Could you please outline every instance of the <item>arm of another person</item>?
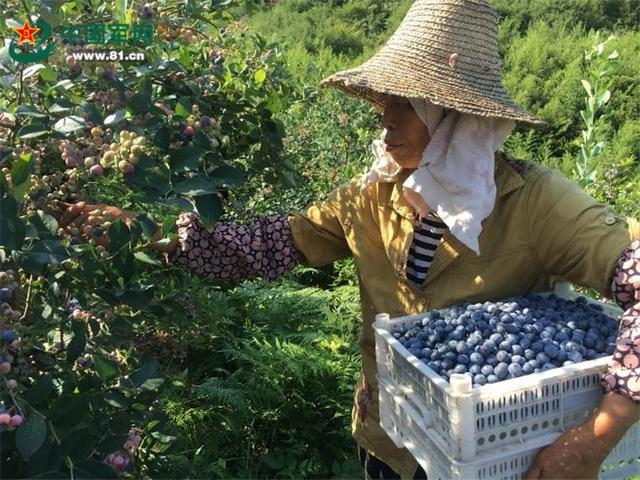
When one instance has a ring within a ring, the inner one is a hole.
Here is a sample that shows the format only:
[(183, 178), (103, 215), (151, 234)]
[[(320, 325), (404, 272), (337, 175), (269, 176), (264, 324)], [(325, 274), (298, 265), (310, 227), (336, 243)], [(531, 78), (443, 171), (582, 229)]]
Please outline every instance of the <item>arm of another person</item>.
[(311, 203), (303, 212), (296, 212), (285, 215), (259, 216), (249, 225), (217, 222), (210, 233), (206, 231), (195, 213), (182, 213), (178, 220), (178, 238), (165, 251), (165, 258), (169, 263), (185, 266), (204, 278), (237, 281), (258, 277), (273, 280), (288, 273), (297, 263), (316, 267), (325, 265), (351, 254), (342, 226), (342, 220), (356, 192), (357, 179), (355, 179), (335, 189), (324, 201)]
[(557, 172), (552, 172), (537, 181), (531, 190), (529, 207), (530, 219), (528, 235), (533, 239), (535, 256), (544, 270), (596, 290), (603, 295), (615, 299), (623, 309), (614, 356), (602, 380), (605, 395), (598, 409), (586, 422), (562, 435), (551, 445), (539, 453), (525, 477), (529, 479), (548, 478), (596, 478), (601, 464), (611, 450), (640, 417), (640, 371), (638, 363), (640, 356), (640, 245), (640, 226), (635, 219), (621, 219), (611, 207), (599, 203), (585, 192), (575, 183)]

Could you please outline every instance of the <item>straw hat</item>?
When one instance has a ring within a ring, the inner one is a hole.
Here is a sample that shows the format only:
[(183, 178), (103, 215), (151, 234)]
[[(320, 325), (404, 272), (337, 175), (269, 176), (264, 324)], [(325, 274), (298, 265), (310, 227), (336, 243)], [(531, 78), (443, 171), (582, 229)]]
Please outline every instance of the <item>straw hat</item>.
[(350, 96), (364, 98), (378, 107), (383, 108), (382, 94), (391, 94), (406, 97), (425, 98), (435, 104), (462, 112), (481, 116), (511, 119), (535, 125), (546, 123), (519, 108), (504, 89), (501, 80), (501, 62), (498, 51), (497, 36), (498, 16), (487, 0), (416, 0), (411, 7), (398, 28), (382, 48), (370, 59), (358, 67), (335, 73), (320, 82), (321, 87), (337, 87)]

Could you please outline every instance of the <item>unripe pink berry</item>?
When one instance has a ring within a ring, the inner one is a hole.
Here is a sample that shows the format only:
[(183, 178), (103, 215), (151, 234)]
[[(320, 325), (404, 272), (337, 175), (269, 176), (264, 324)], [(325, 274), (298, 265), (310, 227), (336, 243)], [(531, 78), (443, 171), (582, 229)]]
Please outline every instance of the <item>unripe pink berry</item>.
[(1, 415), (0, 413), (0, 425), (9, 425), (11, 420), (11, 416), (10, 415), (6, 413), (2, 413)]
[(0, 364), (0, 374), (6, 374), (10, 372), (11, 370), (11, 364), (7, 362), (4, 362)]
[(90, 174), (94, 176), (102, 176), (104, 172), (103, 168), (101, 165), (97, 164), (90, 167)]
[(82, 310), (78, 309), (74, 309), (72, 313), (74, 319), (80, 319), (80, 318), (82, 315)]
[(21, 415), (15, 415), (10, 418), (10, 425), (14, 427), (18, 427), (23, 423), (24, 419)]
[(18, 384), (16, 380), (15, 379), (11, 379), (7, 381), (7, 386), (12, 390), (16, 388)]

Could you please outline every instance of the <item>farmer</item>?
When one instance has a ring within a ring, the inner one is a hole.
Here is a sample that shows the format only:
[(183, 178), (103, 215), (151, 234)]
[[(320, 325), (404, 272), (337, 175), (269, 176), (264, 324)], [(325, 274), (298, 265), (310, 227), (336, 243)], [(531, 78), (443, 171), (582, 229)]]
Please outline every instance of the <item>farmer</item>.
[[(374, 160), (370, 171), (335, 189), (326, 200), (312, 204), (303, 212), (257, 218), (251, 225), (217, 223), (209, 234), (194, 213), (182, 213), (178, 219), (179, 237), (168, 245), (156, 245), (173, 265), (184, 265), (205, 278), (239, 280), (258, 276), (271, 280), (286, 274), (297, 264), (318, 267), (352, 255), (357, 266), (363, 316), (361, 337), (362, 371), (356, 388), (352, 419), (353, 432), (367, 478), (425, 478), (425, 474), (408, 451), (396, 447), (380, 426), (373, 325), (375, 313), (386, 312), (393, 317), (446, 307), (464, 301), (486, 301), (552, 289), (555, 281), (562, 278), (592, 288), (613, 299), (623, 308), (616, 351), (602, 382), (605, 395), (593, 416), (539, 453), (525, 478), (595, 478), (606, 455), (640, 416), (640, 224), (633, 219), (621, 219), (611, 207), (600, 204), (559, 172), (530, 162), (516, 160), (498, 151), (518, 122), (535, 125), (543, 122), (518, 108), (502, 87), (497, 41), (497, 15), (486, 0), (416, 0), (396, 32), (374, 56), (359, 67), (334, 74), (320, 83), (371, 102), (382, 114), (382, 134), (372, 145)], [(67, 209), (61, 219), (62, 226), (83, 226), (93, 208), (106, 210), (109, 217), (131, 221), (134, 214), (113, 207), (77, 204)]]

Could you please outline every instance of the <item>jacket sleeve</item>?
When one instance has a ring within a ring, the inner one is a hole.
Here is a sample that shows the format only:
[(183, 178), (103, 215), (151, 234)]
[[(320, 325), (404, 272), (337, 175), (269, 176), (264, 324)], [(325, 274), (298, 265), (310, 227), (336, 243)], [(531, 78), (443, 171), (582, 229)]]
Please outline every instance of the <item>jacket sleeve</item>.
[(350, 181), (336, 188), (324, 201), (311, 203), (302, 213), (289, 213), (288, 219), (295, 247), (301, 255), (301, 263), (308, 266), (317, 267), (324, 266), (334, 261), (352, 255), (346, 238), (344, 227), (357, 212), (357, 204), (361, 201), (360, 194), (360, 176), (356, 176)]
[(634, 241), (626, 249), (618, 261), (611, 285), (612, 296), (625, 311), (621, 318), (616, 346), (612, 361), (609, 365), (602, 380), (605, 391), (612, 391), (623, 395), (640, 404), (640, 241)]
[(178, 242), (176, 248), (165, 257), (169, 263), (185, 266), (203, 278), (222, 280), (237, 281), (259, 277), (269, 280), (273, 280), (288, 273), (299, 261), (299, 255), (294, 247), (288, 222), (285, 216), (259, 216), (249, 225), (217, 222), (210, 233), (206, 230), (195, 213), (185, 212), (180, 215), (177, 221), (178, 231)]
[(527, 231), (523, 232), (531, 243), (533, 253), (541, 268), (550, 275), (557, 275), (574, 283), (594, 289), (603, 296), (610, 297), (611, 280), (620, 255), (633, 240), (640, 239), (640, 228), (636, 219), (620, 217), (612, 207), (598, 202), (575, 183), (556, 170), (548, 170), (533, 181), (528, 197), (527, 220)]
[(595, 289), (605, 297), (614, 298), (625, 311), (621, 318), (614, 356), (602, 380), (605, 391), (614, 391), (640, 402), (639, 360), (640, 356), (640, 321), (638, 316), (640, 309), (640, 283), (638, 259), (640, 255), (640, 224), (633, 218), (622, 219), (612, 207), (599, 203), (575, 183), (556, 171), (551, 171), (539, 178), (532, 189), (529, 199), (529, 213), (528, 234), (534, 244), (534, 252), (543, 269), (578, 284)]

